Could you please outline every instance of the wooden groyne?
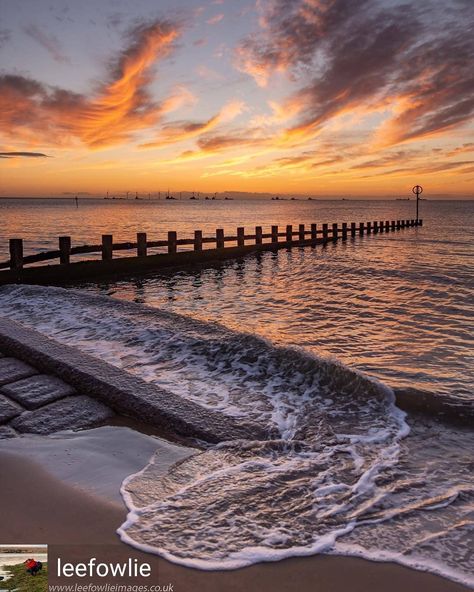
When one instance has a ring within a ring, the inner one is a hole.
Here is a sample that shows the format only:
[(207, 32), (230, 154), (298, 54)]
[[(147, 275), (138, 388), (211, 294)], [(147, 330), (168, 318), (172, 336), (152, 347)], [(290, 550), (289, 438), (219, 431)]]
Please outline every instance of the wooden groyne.
[[(186, 266), (240, 257), (254, 252), (275, 250), (297, 246), (313, 246), (365, 235), (391, 232), (422, 225), (422, 219), (402, 220), (334, 224), (287, 225), (283, 230), (278, 226), (271, 226), (271, 232), (263, 232), (262, 226), (256, 226), (255, 231), (248, 235), (244, 227), (238, 227), (235, 234), (225, 236), (224, 229), (216, 229), (214, 236), (204, 237), (202, 230), (195, 230), (193, 238), (178, 238), (177, 231), (169, 231), (166, 240), (149, 241), (145, 232), (138, 232), (136, 242), (114, 243), (112, 234), (103, 234), (101, 244), (73, 246), (70, 236), (59, 236), (58, 249), (25, 256), (22, 238), (12, 238), (9, 242), (10, 259), (0, 263), (0, 284), (17, 283), (50, 284), (84, 280), (89, 278), (150, 272), (156, 269)], [(73, 261), (73, 257), (97, 253), (101, 259)], [(114, 251), (135, 251), (134, 255), (114, 259)], [(150, 249), (161, 249), (160, 253), (150, 253)], [(53, 264), (37, 265), (51, 260)]]

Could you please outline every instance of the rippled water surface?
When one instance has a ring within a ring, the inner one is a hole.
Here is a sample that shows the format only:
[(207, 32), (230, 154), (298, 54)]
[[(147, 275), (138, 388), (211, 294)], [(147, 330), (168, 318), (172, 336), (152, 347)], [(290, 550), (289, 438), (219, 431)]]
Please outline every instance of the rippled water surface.
[[(204, 320), (219, 321), (229, 327), (262, 335), (276, 343), (303, 346), (320, 355), (333, 356), (350, 365), (386, 380), (391, 386), (408, 386), (456, 397), (469, 398), (474, 391), (473, 319), (474, 315), (474, 202), (427, 202), (420, 203), (425, 225), (420, 228), (354, 239), (327, 246), (268, 253), (220, 265), (214, 268), (161, 275), (157, 274), (133, 280), (86, 286), (91, 290), (181, 313)], [(165, 230), (177, 228), (180, 235), (191, 236), (194, 229), (201, 228), (210, 235), (217, 226), (231, 231), (237, 226), (311, 223), (396, 219), (413, 217), (414, 202), (334, 202), (237, 202), (207, 202), (143, 204), (100, 204), (99, 214), (90, 203), (81, 212), (84, 222), (80, 230), (73, 230), (77, 212), (68, 204), (49, 206), (45, 215), (43, 236), (58, 235), (61, 223), (73, 236), (79, 232), (82, 242), (95, 241), (102, 231), (114, 232), (120, 240), (132, 240), (135, 229), (146, 229), (154, 237), (163, 237)], [(39, 236), (28, 213), (25, 234)], [(31, 239), (31, 251), (39, 246)]]
[[(192, 456), (162, 475), (152, 459), (144, 470), (125, 481), (122, 492), (131, 513), (118, 532), (130, 544), (182, 564), (207, 569), (233, 568), (258, 562), (323, 552), (357, 555), (380, 560), (393, 560), (473, 585), (473, 462), (474, 434), (471, 428), (442, 423), (429, 416), (407, 416), (396, 408), (392, 391), (386, 385), (415, 387), (453, 399), (473, 400), (472, 340), (473, 298), (473, 202), (422, 202), (424, 227), (348, 240), (323, 247), (286, 250), (249, 257), (208, 268), (77, 287), (73, 289), (0, 286), (0, 313), (81, 349), (175, 393), (233, 417), (270, 427), (276, 435), (266, 441), (225, 442)], [(230, 231), (236, 226), (411, 218), (412, 202), (230, 202), (220, 203), (139, 205), (125, 204), (100, 206), (90, 226), (86, 207), (81, 242), (93, 241), (92, 233), (117, 228), (120, 238), (133, 238), (131, 230), (176, 228), (183, 235), (198, 227), (208, 232), (221, 225)], [(51, 231), (51, 212), (47, 208), (44, 219), (45, 235)], [(42, 247), (31, 240), (31, 251)]]

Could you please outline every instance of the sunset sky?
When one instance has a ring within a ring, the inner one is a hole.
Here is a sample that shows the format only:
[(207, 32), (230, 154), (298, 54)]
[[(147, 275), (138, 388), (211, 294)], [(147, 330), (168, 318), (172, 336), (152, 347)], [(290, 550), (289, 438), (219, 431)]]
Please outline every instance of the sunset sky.
[(0, 0), (0, 196), (87, 194), (172, 191), (234, 191), (367, 196), (406, 194), (416, 182), (429, 187), (430, 194), (474, 195), (474, 24), (474, 0), (162, 0)]

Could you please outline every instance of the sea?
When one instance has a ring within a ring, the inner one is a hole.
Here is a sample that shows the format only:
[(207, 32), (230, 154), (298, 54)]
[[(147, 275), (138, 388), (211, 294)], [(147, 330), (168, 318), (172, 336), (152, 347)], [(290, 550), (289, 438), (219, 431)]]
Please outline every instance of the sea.
[[(412, 396), (439, 397), (461, 411), (473, 405), (474, 201), (428, 200), (420, 201), (421, 227), (354, 238), (326, 245), (267, 252), (200, 268), (56, 287), (0, 286), (0, 313), (206, 407), (268, 428), (268, 439), (225, 442), (205, 449), (171, 468), (165, 476), (156, 468), (155, 459), (123, 483), (122, 492), (130, 513), (118, 532), (125, 542), (180, 564), (205, 569), (233, 569), (259, 562), (320, 553), (351, 555), (381, 561), (393, 561), (474, 586), (474, 430), (465, 421), (447, 420), (425, 413), (405, 413), (395, 405), (394, 389), (408, 389)], [(250, 233), (258, 224), (268, 231), (271, 225), (359, 222), (415, 218), (415, 201), (377, 200), (269, 200), (197, 201), (99, 200), (83, 198), (78, 202), (62, 199), (0, 199), (0, 261), (8, 258), (8, 238), (24, 238), (26, 255), (56, 248), (58, 235), (71, 235), (73, 245), (100, 243), (100, 234), (113, 234), (115, 241), (134, 241), (137, 232), (147, 232), (150, 241), (165, 238), (168, 230), (176, 230), (179, 238), (191, 238), (195, 229), (211, 237), (219, 227), (231, 234), (241, 225)]]

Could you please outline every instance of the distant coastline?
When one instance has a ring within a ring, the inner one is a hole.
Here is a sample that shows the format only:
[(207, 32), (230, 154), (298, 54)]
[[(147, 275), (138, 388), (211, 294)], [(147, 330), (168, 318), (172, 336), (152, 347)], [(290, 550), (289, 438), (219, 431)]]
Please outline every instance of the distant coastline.
[[(356, 197), (302, 196), (298, 196), (292, 199), (290, 196), (276, 200), (268, 196), (250, 194), (252, 195), (247, 197), (241, 196), (231, 198), (232, 200), (243, 201), (273, 201), (277, 202), (284, 201), (314, 201), (319, 202), (326, 201), (330, 202), (349, 201), (357, 202), (392, 201), (410, 201), (410, 198), (399, 198), (395, 196), (365, 197)], [(161, 198), (153, 197), (149, 199), (141, 198), (137, 200), (133, 198), (128, 199), (124, 198), (107, 199), (102, 196), (82, 196), (78, 195), (79, 202), (92, 201), (105, 201), (112, 202), (116, 201), (134, 203), (138, 202), (143, 203), (150, 202), (155, 203), (160, 202), (167, 203), (170, 201), (182, 202), (195, 201), (225, 201), (224, 197), (217, 199), (192, 199), (187, 197), (182, 199), (168, 200)], [(10, 200), (14, 201), (29, 200), (59, 200), (67, 202), (75, 202), (75, 196), (0, 196), (0, 200)], [(434, 194), (429, 197), (429, 201), (474, 201), (474, 195), (444, 196)]]

